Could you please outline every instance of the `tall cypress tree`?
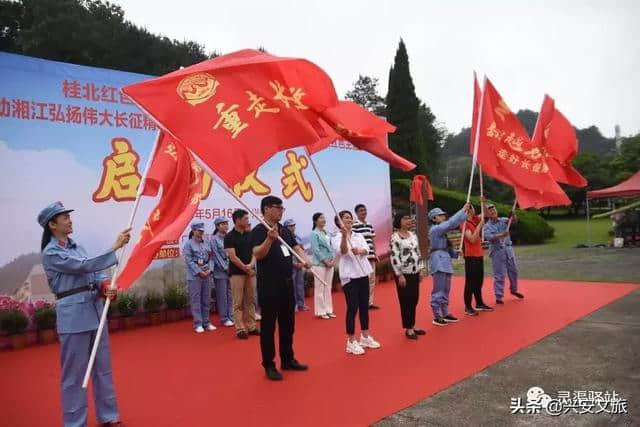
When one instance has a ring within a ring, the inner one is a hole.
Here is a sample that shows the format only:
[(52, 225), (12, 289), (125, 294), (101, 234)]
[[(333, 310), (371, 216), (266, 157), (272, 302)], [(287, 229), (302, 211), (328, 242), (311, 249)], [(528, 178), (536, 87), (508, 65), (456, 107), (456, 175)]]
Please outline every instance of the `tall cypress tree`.
[[(418, 122), (419, 101), (415, 93), (415, 88), (410, 74), (408, 54), (403, 40), (401, 38), (395, 57), (394, 64), (389, 73), (388, 93), (386, 99), (386, 119), (397, 128), (396, 132), (389, 136), (389, 142), (390, 148), (400, 155), (410, 159), (418, 164), (420, 153), (416, 149), (416, 143), (420, 133)], [(390, 177), (393, 179), (410, 177), (414, 173), (408, 173), (392, 168)]]

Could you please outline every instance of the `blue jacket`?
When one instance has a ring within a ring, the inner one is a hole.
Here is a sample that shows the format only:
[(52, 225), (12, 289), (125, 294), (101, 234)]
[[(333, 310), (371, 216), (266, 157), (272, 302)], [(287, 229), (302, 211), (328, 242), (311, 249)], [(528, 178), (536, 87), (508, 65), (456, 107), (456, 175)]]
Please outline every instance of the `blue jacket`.
[(84, 248), (69, 238), (65, 241), (52, 238), (42, 252), (42, 262), (50, 288), (53, 293), (58, 293), (89, 285), (96, 285), (96, 289), (82, 292), (62, 298), (56, 303), (57, 323), (57, 330), (59, 334), (77, 333), (97, 330), (103, 307), (102, 301), (99, 297), (98, 284), (107, 277), (102, 271), (117, 264), (117, 258), (114, 251), (110, 249), (103, 254), (93, 258), (89, 258)]
[(211, 254), (210, 244), (205, 241), (199, 242), (192, 238), (185, 243), (183, 250), (183, 254), (186, 262), (187, 280), (189, 281), (201, 277), (197, 274), (201, 272), (206, 272), (210, 269), (209, 265)]
[(211, 239), (209, 243), (212, 251), (211, 258), (211, 267), (213, 271), (214, 278), (228, 278), (229, 260), (228, 254), (224, 248), (224, 238), (219, 234), (215, 234)]
[(330, 242), (331, 238), (328, 233), (324, 233), (315, 228), (310, 235), (312, 258), (312, 266), (326, 266), (323, 262), (333, 259), (334, 255)]
[(446, 234), (450, 231), (457, 228), (468, 218), (465, 210), (461, 210), (447, 220), (437, 225), (431, 225), (429, 232), (430, 248), (430, 270), (431, 274), (438, 272), (453, 273), (451, 259), (459, 257), (453, 249), (448, 247), (448, 240)]
[(503, 250), (506, 250), (507, 256), (511, 258), (514, 256), (510, 235), (508, 235), (503, 238), (496, 238), (495, 235), (507, 230), (508, 222), (508, 217), (499, 217), (496, 221), (488, 220), (484, 227), (484, 231), (485, 239), (490, 243), (490, 257)]

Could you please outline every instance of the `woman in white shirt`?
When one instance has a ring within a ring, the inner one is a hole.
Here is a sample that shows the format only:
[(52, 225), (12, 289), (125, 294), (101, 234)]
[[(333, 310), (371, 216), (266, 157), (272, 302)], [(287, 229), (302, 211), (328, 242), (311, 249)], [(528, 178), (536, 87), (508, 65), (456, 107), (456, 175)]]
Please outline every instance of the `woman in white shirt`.
[(415, 328), (415, 314), (419, 296), (420, 266), (419, 262), (421, 257), (417, 236), (411, 231), (414, 221), (407, 212), (398, 212), (394, 217), (393, 226), (396, 231), (392, 234), (390, 242), (391, 256), (391, 264), (394, 271), (403, 327), (407, 338), (416, 340), (418, 335), (424, 335), (426, 331)]
[[(363, 236), (352, 231), (353, 218), (350, 212), (345, 210), (338, 213), (340, 218), (336, 217), (334, 222), (341, 231), (333, 238), (332, 245), (336, 252), (340, 279), (347, 303), (346, 330), (348, 336), (346, 348), (347, 353), (358, 355), (365, 353), (364, 348), (379, 348), (380, 344), (369, 334), (369, 275), (372, 271), (371, 266), (367, 258), (369, 251), (368, 246)], [(359, 341), (355, 337), (355, 317), (359, 310), (361, 333)]]

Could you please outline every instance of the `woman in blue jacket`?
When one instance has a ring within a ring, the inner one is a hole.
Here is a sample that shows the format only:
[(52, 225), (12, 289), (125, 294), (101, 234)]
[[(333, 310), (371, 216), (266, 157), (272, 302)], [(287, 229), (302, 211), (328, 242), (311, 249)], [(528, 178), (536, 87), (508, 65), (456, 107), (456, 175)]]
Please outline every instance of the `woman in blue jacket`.
[(207, 330), (212, 331), (216, 329), (210, 322), (211, 286), (210, 267), (211, 248), (204, 240), (204, 222), (192, 223), (189, 239), (184, 246), (183, 251), (186, 264), (188, 290), (190, 295), (191, 309), (193, 320), (193, 325), (195, 332), (201, 333)]
[(451, 218), (447, 219), (446, 212), (439, 208), (434, 208), (429, 212), (428, 217), (432, 224), (429, 231), (430, 251), (430, 271), (433, 277), (433, 288), (431, 298), (431, 306), (433, 311), (434, 319), (432, 323), (438, 326), (444, 326), (449, 323), (458, 322), (457, 318), (449, 313), (448, 309), (451, 284), (451, 277), (453, 272), (451, 258), (458, 258), (458, 254), (451, 246), (451, 244), (447, 237), (448, 232), (457, 228), (467, 219), (467, 214), (471, 208), (468, 203)]
[[(315, 274), (314, 283), (314, 314), (323, 319), (335, 318), (336, 316), (333, 312), (331, 289), (333, 280), (334, 266), (334, 251), (331, 246), (331, 239), (325, 229), (326, 223), (326, 219), (322, 213), (315, 213), (312, 217), (313, 225), (313, 229), (310, 237), (312, 254), (312, 269)], [(317, 275), (324, 280), (325, 284), (321, 283), (317, 278)]]

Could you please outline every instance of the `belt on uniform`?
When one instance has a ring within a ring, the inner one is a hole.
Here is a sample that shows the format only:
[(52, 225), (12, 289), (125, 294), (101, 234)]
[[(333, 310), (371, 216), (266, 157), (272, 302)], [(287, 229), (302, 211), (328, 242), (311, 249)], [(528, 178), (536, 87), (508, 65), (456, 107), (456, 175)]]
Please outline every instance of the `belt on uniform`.
[(441, 251), (442, 251), (448, 252), (448, 250), (443, 248), (441, 249), (431, 249), (429, 252), (430, 254), (434, 252)]
[(96, 287), (95, 285), (91, 284), (92, 285), (88, 285), (75, 288), (66, 291), (60, 292), (55, 294), (56, 299), (60, 299), (76, 294), (87, 291), (91, 291), (97, 288)]

